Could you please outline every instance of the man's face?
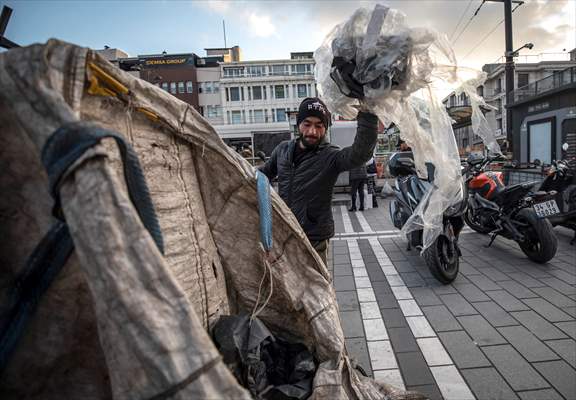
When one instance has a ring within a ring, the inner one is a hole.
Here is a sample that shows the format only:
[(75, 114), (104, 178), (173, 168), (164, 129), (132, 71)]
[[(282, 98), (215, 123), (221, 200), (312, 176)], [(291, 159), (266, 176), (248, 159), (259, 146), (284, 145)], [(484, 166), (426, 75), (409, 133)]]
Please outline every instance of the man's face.
[(401, 143), (400, 146), (400, 151), (407, 151), (409, 147), (405, 142), (403, 143)]
[(326, 128), (319, 117), (306, 117), (300, 124), (299, 127), (299, 131), (301, 135), (301, 139), (302, 143), (305, 147), (311, 148), (319, 145), (326, 133)]

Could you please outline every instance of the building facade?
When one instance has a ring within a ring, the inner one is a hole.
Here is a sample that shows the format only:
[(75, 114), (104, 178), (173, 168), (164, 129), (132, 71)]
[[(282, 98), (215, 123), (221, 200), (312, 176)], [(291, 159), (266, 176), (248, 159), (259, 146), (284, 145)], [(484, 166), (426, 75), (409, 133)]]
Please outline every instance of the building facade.
[(222, 109), (222, 125), (216, 125), (215, 129), (225, 141), (231, 145), (250, 144), (254, 151), (263, 151), (268, 156), (277, 144), (293, 136), (289, 121), (288, 113), (297, 110), (303, 98), (317, 96), (314, 77), (314, 60), (311, 53), (293, 53), (290, 59), (252, 61), (225, 63), (220, 65), (221, 77), (219, 87)]
[[(477, 88), (477, 93), (483, 97), (490, 108), (484, 110), (486, 118), (504, 152), (512, 149), (512, 158), (519, 161), (529, 158), (528, 155), (521, 157), (521, 145), (526, 149), (526, 144), (521, 144), (521, 134), (515, 133), (520, 130), (522, 120), (518, 120), (514, 115), (516, 100), (510, 105), (506, 104), (505, 63), (485, 64), (482, 69), (488, 74), (484, 85)], [(550, 85), (553, 78), (547, 78), (576, 65), (576, 48), (568, 53), (550, 55), (546, 54), (523, 60), (528, 62), (516, 63), (514, 81), (517, 99), (537, 82), (543, 81)], [(457, 96), (453, 93), (443, 100), (449, 114), (454, 120), (453, 128), (459, 150), (462, 155), (478, 151), (483, 151), (484, 147), (481, 138), (473, 134), (470, 120), (471, 110), (469, 102), (465, 95)], [(507, 144), (507, 137), (506, 114), (511, 107), (513, 114), (512, 133), (513, 143)], [(548, 91), (544, 88), (545, 83), (540, 83), (540, 91)], [(558, 93), (553, 90), (549, 95), (553, 97)], [(575, 99), (572, 104), (576, 104)]]

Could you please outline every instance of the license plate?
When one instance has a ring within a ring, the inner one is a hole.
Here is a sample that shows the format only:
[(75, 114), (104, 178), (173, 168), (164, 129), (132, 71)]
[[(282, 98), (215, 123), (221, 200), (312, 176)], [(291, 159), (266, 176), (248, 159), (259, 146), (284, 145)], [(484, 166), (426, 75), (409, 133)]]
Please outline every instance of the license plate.
[(555, 200), (549, 200), (544, 202), (534, 204), (533, 207), (538, 217), (543, 218), (554, 215), (560, 213), (558, 206)]

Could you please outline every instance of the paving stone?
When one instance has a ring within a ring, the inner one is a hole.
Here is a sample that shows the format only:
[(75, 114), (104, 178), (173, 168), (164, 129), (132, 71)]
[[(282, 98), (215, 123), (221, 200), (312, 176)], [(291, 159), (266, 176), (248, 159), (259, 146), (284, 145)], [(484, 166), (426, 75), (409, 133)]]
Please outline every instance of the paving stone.
[(362, 289), (358, 289), (356, 290), (358, 297), (358, 301), (361, 302), (372, 302), (376, 301), (375, 293), (374, 292), (372, 288), (364, 288)]
[(421, 338), (416, 340), (421, 351), (426, 361), (429, 366), (449, 365), (453, 364), (452, 360), (450, 356), (440, 341), (436, 336), (431, 338)]
[(520, 270), (537, 279), (548, 278), (552, 277), (545, 271), (540, 267), (537, 267), (532, 264), (522, 264), (517, 266), (519, 270)]
[(565, 362), (563, 361), (549, 361), (551, 362), (535, 363), (533, 365), (552, 385), (559, 393), (567, 399), (576, 399), (576, 371)]
[(362, 302), (364, 303), (360, 303), (360, 307), (361, 311), (362, 319), (377, 319), (382, 318), (381, 315), (377, 302)]
[(464, 298), (470, 302), (490, 301), (490, 299), (480, 290), (473, 284), (461, 284), (459, 285), (455, 284), (454, 286), (460, 293)]
[(568, 284), (557, 278), (553, 277), (554, 278), (540, 279), (540, 280), (561, 293), (567, 295), (576, 295), (576, 288)]
[(388, 334), (393, 346), (395, 353), (410, 352), (419, 351), (419, 348), (410, 329), (407, 326), (402, 328), (388, 328)]
[(500, 286), (488, 277), (483, 275), (472, 275), (466, 277), (473, 283), (481, 290), (485, 291), (490, 290), (497, 290), (501, 289)]
[(541, 340), (562, 339), (566, 338), (566, 335), (553, 325), (544, 319), (533, 311), (525, 311), (521, 312), (514, 312), (510, 314)]
[(563, 322), (555, 323), (555, 325), (559, 328), (565, 333), (570, 336), (574, 339), (576, 339), (576, 321), (571, 321), (567, 322)]
[(517, 272), (519, 273), (508, 273), (508, 276), (518, 282), (529, 288), (533, 288), (546, 286), (544, 283), (529, 276), (529, 275), (522, 272)]
[(437, 280), (433, 279), (429, 280), (427, 279), (428, 286), (431, 287), (435, 294), (437, 295), (458, 294), (457, 290), (451, 285), (447, 285), (443, 284)]
[(421, 273), (415, 272), (403, 272), (405, 273), (400, 273), (400, 275), (406, 286), (410, 288), (417, 287), (422, 287), (426, 285), (426, 283), (420, 274)]
[(493, 364), (514, 390), (528, 390), (546, 388), (550, 386), (527, 361), (509, 345), (501, 346), (488, 346), (483, 348), (483, 351)]
[(440, 296), (441, 299), (453, 315), (457, 316), (462, 315), (470, 315), (477, 314), (477, 312), (471, 304), (467, 302), (463, 296), (459, 294), (449, 294), (445, 295)]
[(340, 314), (343, 331), (346, 338), (350, 338), (359, 337), (364, 338), (364, 331), (360, 312), (356, 311), (341, 311)]
[(572, 307), (576, 306), (576, 301), (560, 293), (554, 289), (550, 287), (541, 287), (539, 288), (534, 288), (533, 291), (534, 291), (554, 305), (561, 308), (564, 307)]
[(411, 265), (409, 261), (405, 261), (405, 257), (403, 261), (393, 261), (393, 264), (398, 273), (410, 272), (414, 272), (416, 271), (415, 267)]
[(379, 306), (381, 310), (389, 308), (398, 308), (398, 304), (396, 299), (394, 295), (391, 293), (387, 293), (383, 294), (376, 292), (376, 298)]
[(368, 375), (373, 376), (368, 350), (367, 344), (364, 338), (350, 338), (345, 340), (346, 344), (349, 354), (365, 371)]
[(380, 293), (384, 294), (385, 293), (392, 293), (391, 289), (387, 281), (379, 281), (377, 282), (373, 282), (372, 285), (373, 289), (376, 293)]
[(551, 389), (541, 389), (543, 390), (528, 391), (522, 392), (518, 392), (518, 394), (522, 400), (565, 400), (555, 390)]
[(510, 312), (513, 311), (520, 311), (527, 310), (530, 308), (509, 293), (503, 290), (497, 291), (489, 291), (485, 293), (505, 310)]
[(432, 337), (436, 336), (434, 331), (424, 316), (417, 316), (413, 317), (406, 317), (407, 322), (415, 338)]
[(505, 339), (480, 315), (476, 315), (474, 316), (465, 316), (457, 317), (458, 322), (462, 325), (467, 332), (479, 346), (499, 344), (506, 343)]
[(560, 309), (556, 307), (547, 301), (541, 298), (536, 298), (532, 299), (526, 299), (522, 301), (539, 314), (546, 319), (551, 322), (559, 322), (573, 320), (573, 318)]
[(388, 336), (383, 320), (380, 318), (376, 319), (369, 319), (363, 320), (364, 327), (366, 340), (368, 341), (387, 340)]
[(410, 316), (414, 316), (423, 315), (422, 311), (418, 305), (417, 304), (415, 300), (411, 299), (412, 300), (398, 300), (398, 303), (402, 312), (406, 317)]
[(398, 368), (398, 364), (397, 364), (392, 347), (389, 341), (372, 341), (367, 343), (369, 352), (373, 370), (384, 369), (391, 369)]
[(352, 311), (359, 310), (360, 306), (358, 301), (356, 291), (349, 291), (347, 292), (336, 292), (336, 296), (340, 311)]
[(333, 282), (336, 291), (352, 291), (356, 289), (356, 287), (354, 283), (354, 278), (351, 276), (335, 276)]
[(562, 269), (554, 269), (548, 270), (549, 274), (550, 274), (568, 284), (572, 285), (576, 285), (576, 275), (574, 275), (574, 272), (575, 268), (573, 264), (568, 272)]
[(518, 282), (512, 280), (508, 280), (510, 281), (505, 281), (499, 282), (499, 285), (515, 297), (519, 299), (534, 298), (540, 297), (540, 296), (524, 286)]
[(392, 308), (382, 309), (381, 307), (380, 312), (382, 317), (387, 328), (407, 327), (408, 326), (404, 316), (399, 308)]
[(389, 370), (378, 370), (374, 371), (374, 379), (380, 382), (388, 384), (402, 390), (406, 390), (402, 376), (399, 369), (393, 369)]
[(478, 400), (516, 400), (519, 398), (497, 371), (493, 368), (479, 368), (477, 369), (470, 369), (462, 370), (461, 372)]
[(413, 296), (416, 301), (421, 307), (424, 306), (441, 305), (443, 304), (440, 299), (430, 288), (426, 287), (417, 287), (409, 289)]
[(481, 272), (469, 264), (464, 262), (461, 262), (459, 266), (459, 273), (465, 274), (464, 275), (469, 278), (472, 275), (479, 275), (482, 273)]
[(527, 361), (532, 362), (556, 360), (556, 359), (560, 358), (529, 331), (525, 328), (521, 326), (512, 326), (508, 327), (504, 327), (497, 329), (509, 342)]
[(491, 268), (483, 268), (481, 271), (486, 277), (495, 282), (504, 281), (509, 280), (510, 279), (508, 275), (495, 268), (489, 267)]
[(422, 354), (418, 351), (415, 352), (397, 353), (398, 363), (404, 379), (406, 387), (421, 385), (434, 384), (436, 383), (428, 367)]
[(563, 310), (565, 312), (575, 318), (576, 318), (576, 307), (564, 307)]
[(505, 326), (516, 325), (520, 324), (515, 319), (511, 317), (509, 313), (507, 312), (494, 302), (490, 301), (491, 302), (484, 302), (474, 303), (473, 305), (484, 318), (492, 325), (496, 327)]
[(413, 386), (410, 386), (405, 389), (418, 392), (424, 395), (427, 399), (434, 400), (444, 400), (444, 399), (437, 385), (417, 385)]
[(545, 343), (574, 368), (576, 369), (576, 342), (571, 339), (565, 339), (561, 340), (554, 340), (546, 341)]
[(367, 266), (366, 264), (366, 269), (369, 277), (372, 282), (386, 281), (386, 278), (379, 265), (368, 264)]
[(422, 307), (422, 310), (426, 316), (429, 322), (432, 326), (436, 332), (459, 330), (462, 328), (455, 318), (445, 306), (442, 305), (438, 306), (434, 306)]
[(411, 299), (413, 298), (409, 290), (406, 286), (392, 286), (391, 289), (395, 296), (397, 300), (406, 300)]
[(458, 368), (474, 368), (490, 366), (492, 365), (490, 363), (476, 344), (472, 340), (466, 332), (462, 331), (455, 331), (453, 332), (440, 332), (438, 335)]
[(350, 265), (335, 265), (333, 269), (334, 273), (334, 276), (351, 276), (352, 274), (352, 269)]
[(454, 365), (450, 366), (435, 366), (430, 368), (440, 390), (445, 400), (476, 400), (470, 389)]

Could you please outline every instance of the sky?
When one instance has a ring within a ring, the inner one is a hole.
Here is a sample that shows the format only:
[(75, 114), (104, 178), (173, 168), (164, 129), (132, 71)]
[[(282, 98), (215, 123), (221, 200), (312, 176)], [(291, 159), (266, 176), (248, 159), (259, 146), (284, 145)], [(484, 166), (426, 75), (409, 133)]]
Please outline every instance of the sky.
[[(334, 1), (246, 0), (242, 1), (194, 0), (97, 1), (83, 0), (52, 1), (47, 0), (0, 0), (0, 6), (7, 5), (14, 10), (5, 34), (7, 38), (21, 45), (43, 42), (53, 37), (99, 50), (105, 46), (122, 49), (132, 56), (162, 53), (195, 53), (200, 56), (205, 56), (204, 48), (224, 47), (223, 20), (226, 26), (226, 44), (240, 46), (244, 60), (283, 59), (289, 58), (290, 52), (313, 51), (320, 46), (325, 36), (337, 25), (346, 21), (359, 6), (373, 7), (376, 2), (338, 0)], [(485, 2), (476, 16), (471, 18), (483, 0), (393, 0), (379, 2), (406, 13), (409, 27), (421, 27), (433, 29), (447, 36), (455, 51), (459, 64), (476, 68), (496, 60), (504, 54), (504, 24), (497, 25), (504, 17), (504, 5), (497, 2)], [(526, 0), (513, 14), (514, 49), (528, 42), (535, 44), (532, 50), (523, 49), (520, 54), (561, 53), (576, 48), (576, 0)]]

